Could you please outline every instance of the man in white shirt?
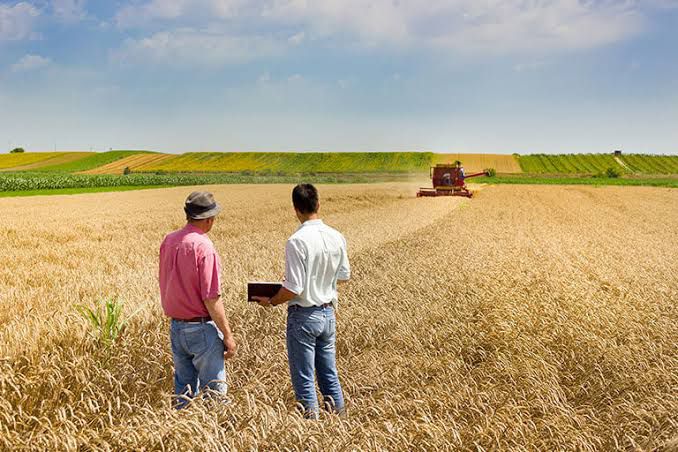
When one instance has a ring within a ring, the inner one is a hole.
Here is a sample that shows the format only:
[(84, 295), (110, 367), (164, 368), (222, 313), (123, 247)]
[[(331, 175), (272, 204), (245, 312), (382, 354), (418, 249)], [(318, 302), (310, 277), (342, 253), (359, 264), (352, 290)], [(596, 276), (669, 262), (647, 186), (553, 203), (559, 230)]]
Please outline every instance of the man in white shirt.
[(294, 208), (301, 225), (287, 241), (285, 279), (279, 292), (271, 298), (256, 297), (259, 304), (267, 307), (288, 303), (287, 332), (287, 347), (291, 378), (297, 401), (303, 406), (306, 417), (318, 418), (318, 404), (314, 381), (316, 374), (325, 405), (330, 411), (343, 414), (345, 406), (336, 365), (336, 327), (335, 308), (338, 300), (337, 282), (350, 279), (350, 266), (348, 261), (346, 240), (341, 233), (323, 223), (318, 216), (319, 203), (317, 190), (312, 184), (300, 184), (295, 187), (292, 194)]

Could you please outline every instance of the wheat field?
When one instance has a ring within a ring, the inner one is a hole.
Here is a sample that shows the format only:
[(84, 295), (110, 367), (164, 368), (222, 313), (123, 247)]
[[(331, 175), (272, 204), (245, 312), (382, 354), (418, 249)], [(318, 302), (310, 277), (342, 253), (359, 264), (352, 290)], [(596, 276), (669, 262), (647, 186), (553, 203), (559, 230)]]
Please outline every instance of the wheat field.
[(467, 173), (481, 172), (489, 168), (493, 168), (499, 173), (522, 173), (521, 167), (516, 159), (513, 155), (491, 154), (470, 154), (448, 153), (446, 154), (433, 154), (432, 159), (432, 164), (444, 164), (453, 163), (458, 160), (461, 161)]
[(133, 154), (116, 161), (82, 172), (81, 174), (123, 174), (125, 169), (128, 168), (132, 171), (136, 171), (140, 167), (145, 165), (156, 164), (173, 156), (167, 154), (147, 153), (141, 153), (139, 154)]
[(81, 152), (26, 152), (20, 153), (0, 154), (0, 171), (28, 170), (45, 166), (50, 165), (52, 161), (59, 163), (68, 162), (85, 157), (93, 153)]
[[(69, 196), (0, 199), (0, 450), (394, 450), (672, 450), (678, 446), (678, 191), (670, 189), (617, 187), (493, 186), (482, 188), (472, 200), (453, 198), (415, 198), (416, 184), (320, 186), (322, 217), (347, 236), (354, 279), (341, 289), (338, 317), (338, 366), (347, 401), (348, 418), (324, 415), (319, 422), (306, 421), (295, 411), (284, 346), (285, 310), (249, 306), (244, 300), (245, 282), (252, 279), (275, 280), (282, 276), (284, 240), (297, 228), (290, 201), (291, 186), (209, 186), (224, 209), (210, 235), (223, 258), (224, 303), (240, 348), (236, 359), (228, 363), (230, 406), (199, 402), (179, 413), (170, 408), (172, 370), (168, 325), (161, 312), (156, 279), (157, 250), (164, 234), (183, 225), (182, 203), (192, 187)], [(88, 334), (88, 326), (73, 307), (110, 296), (122, 298), (127, 315), (139, 309), (122, 338), (111, 348), (100, 347)]]
[(0, 171), (29, 171), (57, 165), (66, 164), (80, 160), (93, 155), (93, 152), (57, 152), (53, 153), (35, 153), (13, 154), (24, 158), (15, 160), (11, 158), (12, 154), (6, 155), (0, 155), (0, 167), (6, 164), (13, 165), (2, 169)]

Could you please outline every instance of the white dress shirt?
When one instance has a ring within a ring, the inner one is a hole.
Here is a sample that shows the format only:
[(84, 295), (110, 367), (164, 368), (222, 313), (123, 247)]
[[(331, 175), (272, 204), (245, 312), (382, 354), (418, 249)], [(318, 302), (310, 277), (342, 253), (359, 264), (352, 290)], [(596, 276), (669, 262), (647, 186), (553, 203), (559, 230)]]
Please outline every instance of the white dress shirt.
[(337, 288), (337, 280), (348, 280), (350, 276), (350, 267), (348, 258), (346, 241), (342, 234), (336, 230), (326, 225), (319, 219), (305, 221), (288, 240), (286, 244), (286, 261), (284, 287), (298, 295), (287, 303), (304, 307), (319, 306), (330, 302), (336, 307), (338, 299)]

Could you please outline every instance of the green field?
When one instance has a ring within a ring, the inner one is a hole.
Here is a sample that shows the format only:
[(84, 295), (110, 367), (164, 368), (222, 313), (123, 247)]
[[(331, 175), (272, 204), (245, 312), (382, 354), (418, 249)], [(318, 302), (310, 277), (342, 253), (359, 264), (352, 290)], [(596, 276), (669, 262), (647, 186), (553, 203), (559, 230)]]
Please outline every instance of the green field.
[(357, 183), (380, 182), (391, 180), (387, 175), (380, 177), (368, 177), (361, 175), (321, 175), (311, 176), (285, 175), (281, 176), (273, 175), (267, 176), (244, 174), (167, 174), (163, 175), (153, 174), (105, 175), (63, 174), (55, 173), (5, 173), (0, 175), (0, 195), (5, 196), (14, 196), (24, 194), (47, 194), (56, 190), (70, 190), (88, 192), (98, 188), (110, 188), (117, 191), (126, 187), (181, 186), (194, 185), (235, 184), (298, 183), (302, 182), (323, 183)]
[(621, 172), (624, 168), (617, 162), (611, 154), (565, 154), (559, 155), (536, 154), (532, 155), (522, 155), (517, 158), (523, 172), (533, 174), (597, 174), (605, 171), (609, 168), (613, 168)]
[[(136, 173), (233, 173), (250, 172), (262, 175), (310, 174), (411, 173), (428, 173), (428, 168), (437, 162), (461, 160), (468, 171), (480, 171), (492, 166), (499, 174), (520, 173), (539, 175), (598, 175), (611, 168), (622, 174), (639, 175), (663, 175), (678, 174), (678, 156), (627, 154), (617, 157), (610, 154), (531, 154), (527, 155), (475, 154), (440, 154), (428, 152), (337, 152), (333, 153), (305, 152), (206, 152), (170, 155), (166, 158), (148, 162), (130, 163), (131, 170)], [(20, 171), (66, 173), (76, 173), (93, 170), (134, 155), (151, 151), (116, 150), (102, 153), (32, 153), (0, 155), (0, 170), (13, 172)]]
[[(468, 168), (494, 164), (499, 171), (498, 177), (474, 179), (480, 183), (544, 184), (643, 185), (674, 187), (678, 186), (678, 156), (627, 154), (615, 158), (612, 154), (572, 154), (550, 155), (435, 154), (428, 152), (326, 153), (189, 153), (178, 155), (133, 167), (130, 175), (79, 174), (84, 171), (93, 170), (133, 155), (151, 151), (110, 151), (102, 153), (32, 153), (0, 155), (0, 193), (4, 196), (56, 193), (65, 190), (69, 193), (77, 192), (169, 186), (244, 183), (295, 183), (303, 180), (322, 183), (363, 182), (376, 182), (406, 178), (428, 176), (428, 168), (440, 159), (465, 161)], [(603, 177), (610, 167), (623, 177)]]
[(678, 174), (678, 156), (662, 156), (633, 154), (624, 155), (620, 158), (624, 163), (632, 172), (640, 174)]
[(509, 175), (476, 179), (478, 183), (497, 184), (507, 184), (528, 185), (532, 184), (541, 185), (588, 185), (601, 186), (605, 185), (624, 186), (648, 186), (678, 188), (678, 178), (660, 177), (615, 178), (599, 177), (550, 176), (516, 175)]
[(678, 156), (666, 156), (631, 154), (623, 155), (617, 158), (610, 154), (534, 154), (530, 155), (521, 155), (517, 157), (522, 171), (529, 174), (562, 174), (566, 175), (577, 174), (585, 174), (592, 175), (605, 172), (608, 168), (612, 168), (621, 173), (642, 174), (678, 174)]
[(39, 169), (42, 172), (74, 173), (93, 169), (113, 162), (132, 155), (142, 153), (146, 153), (150, 151), (134, 151), (121, 150), (117, 151), (111, 151), (95, 154), (73, 162), (50, 166), (45, 166)]

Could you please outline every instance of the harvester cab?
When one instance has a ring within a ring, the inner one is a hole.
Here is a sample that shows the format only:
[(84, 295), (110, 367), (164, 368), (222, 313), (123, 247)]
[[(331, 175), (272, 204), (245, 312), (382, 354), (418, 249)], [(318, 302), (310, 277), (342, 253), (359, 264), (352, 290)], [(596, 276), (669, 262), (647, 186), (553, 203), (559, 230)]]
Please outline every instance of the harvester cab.
[(485, 171), (466, 175), (463, 168), (460, 164), (440, 164), (430, 168), (430, 176), (432, 180), (433, 188), (421, 188), (417, 193), (417, 197), (442, 196), (457, 196), (472, 197), (473, 193), (468, 189), (465, 183), (465, 179), (481, 176), (489, 176), (489, 172)]

